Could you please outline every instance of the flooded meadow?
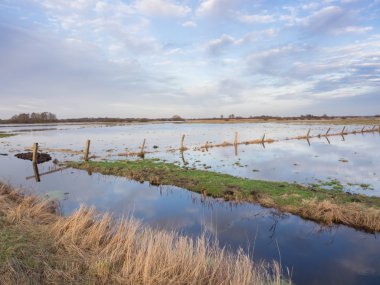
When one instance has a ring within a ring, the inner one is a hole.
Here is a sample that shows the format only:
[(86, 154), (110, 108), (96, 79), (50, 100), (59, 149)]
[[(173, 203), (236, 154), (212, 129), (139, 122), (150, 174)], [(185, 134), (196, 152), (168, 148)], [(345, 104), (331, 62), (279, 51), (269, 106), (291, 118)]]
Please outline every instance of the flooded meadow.
[[(318, 185), (327, 189), (338, 189), (342, 191), (380, 197), (380, 154), (378, 150), (380, 135), (379, 131), (363, 132), (362, 125), (348, 125), (347, 130), (355, 133), (323, 137), (330, 126), (318, 125), (269, 123), (215, 124), (159, 123), (153, 124), (109, 125), (94, 124), (90, 125), (0, 125), (0, 132), (17, 135), (0, 139), (0, 180), (27, 192), (59, 200), (63, 214), (69, 214), (78, 209), (81, 204), (95, 206), (98, 211), (111, 213), (117, 217), (132, 215), (154, 228), (178, 231), (184, 235), (197, 236), (204, 233), (211, 239), (217, 238), (222, 246), (235, 250), (241, 248), (255, 259), (278, 260), (284, 268), (289, 268), (294, 284), (380, 284), (380, 242), (377, 235), (341, 225), (326, 227), (291, 214), (284, 213), (252, 203), (227, 201), (211, 198), (170, 185), (155, 186), (147, 182), (138, 182), (119, 177), (89, 172), (60, 166), (62, 162), (82, 160), (86, 140), (91, 139), (90, 160), (135, 160), (144, 140), (145, 158), (157, 159), (186, 167), (223, 173), (244, 178), (297, 183), (307, 186)], [(36, 141), (42, 151), (49, 153), (53, 160), (38, 165), (39, 181), (35, 177), (35, 169), (30, 161), (18, 159), (15, 154), (28, 151)], [(272, 142), (248, 144), (240, 143), (262, 139), (264, 135)], [(331, 126), (330, 133), (341, 134), (343, 125)], [(186, 151), (179, 151), (183, 134)], [(310, 139), (291, 139), (305, 136), (310, 131)], [(211, 147), (220, 143), (226, 146)], [(236, 138), (239, 143), (234, 145)]]

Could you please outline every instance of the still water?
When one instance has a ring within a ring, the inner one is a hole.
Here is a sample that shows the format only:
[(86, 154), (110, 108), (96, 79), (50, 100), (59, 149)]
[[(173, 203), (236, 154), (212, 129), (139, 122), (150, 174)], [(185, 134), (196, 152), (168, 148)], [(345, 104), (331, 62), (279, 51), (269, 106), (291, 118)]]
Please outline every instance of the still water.
[[(39, 184), (34, 180), (32, 162), (16, 159), (13, 155), (36, 142), (45, 148), (81, 150), (86, 139), (91, 138), (91, 151), (101, 159), (126, 159), (117, 153), (137, 150), (143, 139), (147, 138), (148, 150), (155, 151), (147, 156), (154, 157), (199, 168), (206, 168), (243, 177), (312, 183), (318, 180), (339, 179), (346, 187), (346, 191), (358, 192), (370, 195), (380, 196), (379, 167), (379, 153), (377, 149), (380, 142), (379, 134), (354, 135), (330, 138), (330, 144), (323, 139), (312, 139), (310, 145), (304, 141), (281, 141), (265, 145), (239, 145), (237, 155), (233, 147), (211, 149), (207, 152), (192, 150), (208, 141), (219, 142), (232, 141), (237, 130), (241, 140), (258, 139), (264, 132), (270, 137), (278, 139), (302, 135), (310, 126), (279, 124), (199, 125), (173, 124), (158, 124), (153, 125), (132, 125), (108, 127), (75, 125), (60, 125), (53, 127), (40, 126), (41, 130), (29, 126), (0, 128), (0, 131), (21, 131), (18, 136), (0, 139), (0, 153), (8, 155), (0, 157), (0, 180), (39, 195), (59, 199), (63, 213), (69, 214), (83, 204), (95, 206), (99, 211), (110, 211), (117, 216), (130, 215), (140, 219), (146, 224), (159, 229), (177, 230), (186, 235), (194, 236), (204, 233), (219, 240), (220, 244), (235, 250), (240, 247), (252, 255), (253, 259), (276, 260), (292, 271), (292, 278), (296, 284), (380, 284), (380, 242), (377, 236), (342, 226), (324, 228), (313, 222), (248, 203), (237, 204), (209, 198), (205, 199), (199, 195), (186, 190), (170, 186), (157, 187), (111, 176), (96, 174), (89, 175), (86, 171), (67, 169), (46, 175), (42, 175)], [(183, 154), (166, 150), (170, 148), (178, 148), (181, 133), (186, 133), (186, 145), (191, 149)], [(58, 160), (78, 160), (80, 156), (55, 151), (49, 153)], [(52, 161), (38, 165), (40, 174), (56, 168)], [(325, 130), (326, 126), (312, 126), (312, 131), (317, 133)], [(355, 184), (362, 183), (370, 184), (372, 189), (363, 189)], [(342, 129), (337, 125), (336, 130)]]

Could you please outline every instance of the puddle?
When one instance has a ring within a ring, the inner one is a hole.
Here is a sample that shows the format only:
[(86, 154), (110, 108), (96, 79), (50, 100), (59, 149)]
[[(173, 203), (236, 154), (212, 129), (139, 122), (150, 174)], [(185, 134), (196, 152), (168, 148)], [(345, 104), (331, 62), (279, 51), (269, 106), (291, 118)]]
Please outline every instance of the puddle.
[[(64, 126), (65, 130), (53, 130), (37, 132), (23, 132), (16, 136), (0, 140), (0, 152), (9, 156), (0, 156), (0, 179), (17, 187), (28, 189), (33, 193), (60, 200), (63, 213), (68, 214), (78, 208), (80, 204), (93, 205), (100, 211), (110, 211), (117, 216), (132, 214), (152, 227), (170, 230), (177, 230), (187, 235), (196, 236), (203, 232), (219, 239), (220, 243), (235, 250), (240, 247), (252, 254), (254, 259), (281, 260), (282, 265), (292, 270), (295, 284), (380, 284), (380, 240), (375, 236), (343, 226), (323, 229), (317, 224), (292, 215), (284, 214), (252, 204), (238, 204), (207, 198), (179, 188), (168, 186), (159, 187), (120, 178), (70, 169), (60, 169), (50, 161), (39, 165), (37, 171), (40, 182), (36, 182), (36, 171), (31, 162), (17, 159), (13, 155), (36, 142), (43, 148), (82, 151), (87, 139), (91, 138), (91, 152), (101, 158), (124, 159), (116, 154), (127, 150), (138, 152), (145, 137), (148, 156), (202, 169), (208, 169), (248, 178), (293, 181), (304, 183), (323, 183), (334, 186), (338, 180), (348, 191), (380, 196), (380, 184), (378, 175), (380, 171), (378, 146), (380, 142), (380, 134), (351, 135), (344, 138), (336, 137), (321, 139), (282, 141), (263, 145), (239, 145), (237, 149), (233, 147), (213, 148), (208, 151), (193, 151), (194, 147), (205, 144), (206, 140), (216, 142), (233, 141), (235, 131), (239, 130), (239, 139), (259, 139), (265, 131), (267, 137), (280, 138), (305, 134), (309, 127), (280, 124), (198, 125), (166, 124), (151, 125), (134, 125), (107, 127)], [(83, 154), (51, 151), (50, 155), (57, 160), (78, 160)], [(190, 149), (183, 153), (166, 151), (169, 147), (178, 149), (182, 133), (186, 134), (185, 145)], [(325, 131), (327, 126), (312, 126), (312, 132)], [(336, 130), (341, 130), (342, 126), (336, 126)]]

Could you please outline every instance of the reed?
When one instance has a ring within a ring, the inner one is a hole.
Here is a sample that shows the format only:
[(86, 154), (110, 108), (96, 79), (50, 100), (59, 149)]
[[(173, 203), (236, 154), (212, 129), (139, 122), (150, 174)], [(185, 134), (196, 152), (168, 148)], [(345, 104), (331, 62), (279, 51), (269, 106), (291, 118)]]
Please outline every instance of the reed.
[(31, 196), (22, 196), (9, 187), (0, 183), (0, 284), (161, 284), (283, 284), (281, 266), (277, 263), (253, 262), (251, 258), (240, 250), (235, 253), (219, 247), (217, 242), (203, 236), (196, 238), (185, 237), (177, 233), (151, 229), (142, 225), (139, 221), (129, 218), (116, 220), (109, 214), (98, 214), (95, 209), (82, 206), (78, 211), (67, 217), (59, 216), (56, 203)]

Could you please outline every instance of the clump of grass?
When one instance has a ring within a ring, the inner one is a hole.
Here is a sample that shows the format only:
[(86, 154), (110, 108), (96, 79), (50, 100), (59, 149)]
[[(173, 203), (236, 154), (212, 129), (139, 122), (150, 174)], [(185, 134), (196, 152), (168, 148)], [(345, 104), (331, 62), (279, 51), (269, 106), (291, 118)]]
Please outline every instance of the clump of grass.
[(174, 232), (155, 230), (142, 226), (139, 222), (133, 219), (114, 220), (110, 214), (99, 215), (94, 208), (82, 207), (75, 213), (67, 217), (58, 216), (56, 203), (33, 197), (25, 197), (15, 192), (9, 187), (0, 183), (0, 284), (148, 284), (284, 284), (280, 266), (276, 261), (271, 264), (260, 262), (254, 263), (249, 256), (240, 251), (234, 254), (224, 248), (220, 248), (217, 243), (209, 240), (203, 236), (196, 239), (182, 236)]
[(16, 134), (2, 133), (0, 133), (0, 138), (5, 138), (15, 136)]
[[(156, 160), (139, 160), (135, 161), (91, 162), (86, 163), (74, 162), (68, 164), (73, 167), (109, 175), (123, 176), (138, 181), (159, 181), (159, 185), (172, 185), (200, 193), (205, 193), (209, 196), (231, 200), (257, 202), (266, 207), (272, 207), (282, 211), (289, 212), (325, 224), (339, 223), (373, 232), (380, 231), (380, 198), (356, 194), (345, 193), (340, 182), (336, 180), (325, 182), (330, 189), (325, 189), (318, 184), (308, 187), (294, 183), (267, 181), (246, 179), (209, 171), (186, 168), (182, 168), (174, 164), (161, 162)], [(329, 213), (322, 214), (312, 211), (304, 211), (307, 201), (314, 201), (313, 205), (327, 201), (339, 208), (348, 208), (343, 212), (347, 215), (343, 218), (339, 215), (333, 219), (328, 218)], [(354, 204), (359, 205), (363, 215), (367, 215), (371, 222), (364, 223), (362, 219), (357, 219), (358, 207), (346, 207)]]

